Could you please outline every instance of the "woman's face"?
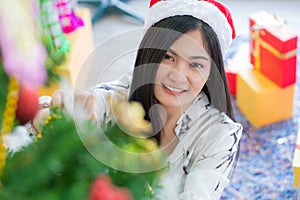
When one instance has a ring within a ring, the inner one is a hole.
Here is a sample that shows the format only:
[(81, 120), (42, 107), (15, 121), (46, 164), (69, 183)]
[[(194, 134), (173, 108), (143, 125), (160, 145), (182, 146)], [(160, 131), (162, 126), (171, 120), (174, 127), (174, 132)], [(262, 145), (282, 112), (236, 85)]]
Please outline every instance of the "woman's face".
[(199, 30), (194, 30), (182, 35), (167, 51), (158, 69), (155, 82), (154, 91), (155, 96), (162, 105), (166, 107), (177, 107), (184, 110), (191, 104), (195, 97), (199, 94), (208, 78), (210, 70), (211, 62), (210, 57), (204, 48), (204, 45), (201, 34)]

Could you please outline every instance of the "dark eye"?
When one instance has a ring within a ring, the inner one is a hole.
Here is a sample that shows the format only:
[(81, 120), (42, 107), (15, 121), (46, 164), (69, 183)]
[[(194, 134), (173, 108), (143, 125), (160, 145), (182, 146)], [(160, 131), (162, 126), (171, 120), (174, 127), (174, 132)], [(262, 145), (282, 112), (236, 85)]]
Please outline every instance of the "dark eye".
[(165, 54), (164, 59), (171, 61), (174, 61), (174, 59), (171, 55), (167, 54)]
[(194, 62), (190, 64), (193, 68), (202, 68), (203, 67), (200, 63)]

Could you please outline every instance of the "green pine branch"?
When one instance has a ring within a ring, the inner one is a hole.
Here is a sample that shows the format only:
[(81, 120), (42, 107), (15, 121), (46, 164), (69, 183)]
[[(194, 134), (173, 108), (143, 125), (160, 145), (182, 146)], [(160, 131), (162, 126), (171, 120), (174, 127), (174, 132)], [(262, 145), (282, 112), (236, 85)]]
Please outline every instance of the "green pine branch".
[[(111, 168), (103, 164), (93, 157), (85, 147), (82, 142), (79, 136), (73, 119), (63, 111), (59, 109), (52, 109), (52, 118), (48, 124), (43, 127), (42, 131), (43, 137), (36, 141), (21, 151), (13, 155), (9, 156), (1, 178), (0, 199), (4, 200), (9, 199), (30, 199), (37, 200), (41, 199), (45, 200), (70, 199), (87, 199), (90, 186), (94, 179), (100, 174), (106, 173), (111, 177), (114, 184), (118, 186), (126, 187), (132, 192), (134, 199), (140, 200), (145, 199), (152, 199), (154, 191), (159, 187), (159, 183), (158, 179), (161, 172), (157, 171), (139, 174), (122, 172)], [(87, 133), (92, 133), (96, 128), (96, 124), (88, 121), (83, 125)], [(118, 134), (124, 136), (122, 132), (113, 126), (112, 131), (108, 131), (107, 134)], [(134, 145), (134, 140), (131, 140), (131, 145)], [(93, 141), (93, 137), (89, 140)]]

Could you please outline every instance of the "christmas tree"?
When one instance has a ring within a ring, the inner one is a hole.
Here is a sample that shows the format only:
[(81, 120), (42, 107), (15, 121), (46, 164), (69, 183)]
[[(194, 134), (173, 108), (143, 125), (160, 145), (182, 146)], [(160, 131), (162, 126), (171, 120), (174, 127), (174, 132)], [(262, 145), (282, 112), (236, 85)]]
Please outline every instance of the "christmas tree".
[[(105, 136), (98, 132), (99, 129), (96, 124), (91, 121), (87, 121), (81, 125), (85, 131), (83, 139), (79, 134), (73, 119), (66, 112), (58, 108), (54, 108), (42, 130), (43, 135), (42, 138), (11, 156), (9, 156), (1, 178), (2, 186), (0, 190), (0, 199), (22, 199), (26, 198), (37, 199), (85, 199), (89, 197), (92, 199), (98, 199), (93, 196), (105, 197), (105, 193), (110, 193), (111, 196), (125, 193), (132, 197), (132, 199), (153, 199), (156, 191), (159, 186), (158, 178), (161, 172), (157, 171), (138, 173), (125, 172), (101, 163), (96, 157), (92, 155), (88, 149), (95, 148), (103, 149), (107, 153), (106, 156), (111, 158), (111, 165), (116, 166), (113, 162), (122, 163), (133, 165), (132, 169), (147, 167), (156, 165), (160, 167), (160, 162), (163, 161), (163, 157), (156, 156), (151, 160), (145, 160), (139, 159), (131, 160), (130, 154), (121, 157), (110, 149), (109, 145), (96, 142), (106, 140), (100, 137), (115, 138), (114, 143), (127, 152), (145, 153), (157, 150), (157, 146), (153, 142), (146, 139), (130, 137), (115, 123), (106, 127)], [(116, 189), (116, 186), (127, 189)], [(111, 178), (112, 183), (108, 182)], [(100, 185), (98, 189), (96, 185)]]

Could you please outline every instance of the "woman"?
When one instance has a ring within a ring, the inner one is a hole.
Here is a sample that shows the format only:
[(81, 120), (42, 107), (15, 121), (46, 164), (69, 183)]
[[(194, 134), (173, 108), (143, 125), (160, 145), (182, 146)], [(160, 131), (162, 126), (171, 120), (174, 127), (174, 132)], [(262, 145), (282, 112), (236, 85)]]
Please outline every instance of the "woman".
[[(183, 0), (168, 0), (164, 1), (151, 1), (151, 7), (146, 20), (146, 26), (147, 30), (139, 47), (132, 79), (125, 76), (119, 82), (102, 84), (94, 88), (96, 97), (83, 95), (79, 97), (91, 115), (97, 114), (97, 121), (104, 121), (112, 115), (105, 97), (111, 93), (127, 92), (129, 101), (137, 101), (142, 104), (146, 113), (145, 119), (149, 120), (154, 127), (152, 137), (156, 139), (158, 143), (168, 154), (168, 171), (164, 175), (162, 181), (163, 186), (158, 196), (162, 199), (219, 199), (225, 186), (229, 183), (228, 177), (237, 153), (239, 141), (242, 133), (242, 126), (234, 122), (230, 98), (225, 75), (222, 53), (224, 54), (234, 36), (234, 30), (229, 11), (220, 3), (213, 1)], [(52, 104), (62, 106), (62, 93), (55, 93), (52, 100)], [(39, 120), (35, 120), (35, 126)], [(94, 113), (94, 104), (96, 108)]]

